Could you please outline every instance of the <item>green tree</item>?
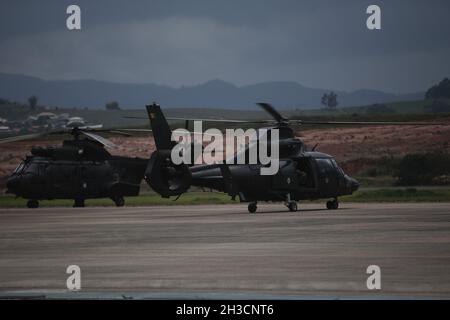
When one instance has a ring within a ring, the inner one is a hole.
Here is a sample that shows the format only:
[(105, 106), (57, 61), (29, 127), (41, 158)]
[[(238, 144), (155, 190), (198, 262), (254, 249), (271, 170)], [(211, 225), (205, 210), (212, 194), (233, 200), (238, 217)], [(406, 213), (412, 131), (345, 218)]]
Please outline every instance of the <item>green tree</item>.
[(398, 179), (397, 184), (402, 185), (427, 185), (434, 184), (434, 178), (441, 176), (445, 176), (450, 174), (450, 155), (445, 153), (426, 153), (422, 154), (411, 154), (404, 156), (398, 165), (395, 175)]
[(427, 99), (440, 99), (438, 98), (450, 99), (450, 81), (448, 78), (444, 78), (439, 84), (433, 86), (429, 89), (427, 91), (425, 95), (426, 100)]
[(337, 94), (332, 91), (329, 93), (324, 93), (324, 94), (321, 99), (321, 103), (325, 106), (331, 109), (335, 109), (338, 105), (337, 96)]
[(28, 101), (31, 111), (35, 111), (37, 106), (38, 99), (35, 95), (28, 97)]
[(116, 101), (111, 101), (113, 102), (109, 102), (105, 104), (105, 109), (109, 111), (120, 110), (121, 110), (119, 106), (119, 103)]

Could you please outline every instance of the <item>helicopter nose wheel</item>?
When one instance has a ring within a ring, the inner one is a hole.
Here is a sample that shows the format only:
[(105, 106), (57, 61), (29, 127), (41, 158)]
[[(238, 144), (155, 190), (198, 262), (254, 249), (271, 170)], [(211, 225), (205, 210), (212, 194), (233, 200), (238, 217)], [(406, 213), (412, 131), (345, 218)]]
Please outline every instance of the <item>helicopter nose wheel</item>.
[(84, 199), (75, 199), (74, 202), (73, 207), (76, 208), (81, 207), (85, 207), (85, 204)]
[(338, 209), (339, 205), (338, 199), (336, 198), (333, 200), (327, 201), (326, 205), (327, 209), (331, 210), (335, 210)]
[(112, 199), (117, 207), (121, 207), (124, 206), (125, 202), (124, 198), (121, 196), (117, 196)]
[(287, 206), (290, 212), (296, 212), (298, 209), (297, 203), (294, 201), (292, 201), (288, 203)]
[(291, 197), (289, 192), (286, 197), (286, 202), (285, 204), (287, 208), (288, 208), (290, 212), (296, 212), (298, 209), (297, 202), (295, 200), (291, 200)]
[(256, 202), (252, 202), (248, 204), (248, 209), (249, 213), (255, 213), (257, 209), (257, 204)]
[(27, 203), (27, 207), (30, 208), (38, 208), (39, 206), (39, 202), (36, 200), (28, 200)]

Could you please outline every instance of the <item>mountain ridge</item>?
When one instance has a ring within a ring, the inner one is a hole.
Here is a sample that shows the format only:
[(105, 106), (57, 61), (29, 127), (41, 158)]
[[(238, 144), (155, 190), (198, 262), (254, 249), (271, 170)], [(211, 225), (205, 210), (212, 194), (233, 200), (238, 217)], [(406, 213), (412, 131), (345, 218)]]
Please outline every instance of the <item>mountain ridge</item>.
[[(213, 79), (201, 84), (176, 88), (164, 85), (149, 83), (121, 83), (90, 79), (70, 80), (45, 80), (38, 77), (16, 74), (0, 73), (0, 98), (26, 103), (29, 96), (36, 95), (39, 100), (39, 104), (64, 107), (86, 107), (92, 109), (102, 109), (107, 101), (118, 101), (122, 109), (138, 108), (155, 101), (168, 108), (178, 108), (183, 107), (247, 109), (253, 107), (255, 102), (262, 101), (272, 103), (281, 109), (307, 109), (324, 107), (320, 104), (322, 95), (332, 90), (326, 89), (309, 88), (293, 81), (274, 81), (238, 86), (232, 83), (219, 79)], [(353, 106), (419, 99), (423, 97), (424, 92), (398, 95), (377, 90), (367, 89), (360, 89), (350, 92), (336, 90), (340, 106)]]

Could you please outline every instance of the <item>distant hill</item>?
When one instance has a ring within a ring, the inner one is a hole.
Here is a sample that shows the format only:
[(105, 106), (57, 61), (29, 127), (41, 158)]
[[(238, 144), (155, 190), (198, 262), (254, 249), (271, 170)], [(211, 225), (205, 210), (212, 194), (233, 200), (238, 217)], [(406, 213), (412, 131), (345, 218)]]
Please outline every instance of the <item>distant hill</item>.
[[(321, 108), (320, 102), (322, 95), (331, 90), (309, 88), (294, 82), (266, 82), (238, 87), (230, 83), (218, 79), (194, 86), (186, 86), (178, 88), (153, 84), (141, 84), (119, 83), (91, 80), (45, 80), (29, 76), (0, 73), (0, 98), (21, 102), (26, 102), (28, 97), (32, 95), (38, 96), (40, 104), (51, 106), (103, 109), (106, 102), (117, 100), (122, 108), (139, 108), (146, 104), (156, 101), (165, 107), (227, 108), (242, 109), (254, 108), (254, 103), (260, 101), (270, 102), (282, 109), (302, 109)], [(418, 93), (403, 95), (397, 95), (374, 90), (359, 90), (352, 92), (343, 92), (337, 91), (339, 106), (354, 106), (381, 103), (422, 99), (425, 93)]]

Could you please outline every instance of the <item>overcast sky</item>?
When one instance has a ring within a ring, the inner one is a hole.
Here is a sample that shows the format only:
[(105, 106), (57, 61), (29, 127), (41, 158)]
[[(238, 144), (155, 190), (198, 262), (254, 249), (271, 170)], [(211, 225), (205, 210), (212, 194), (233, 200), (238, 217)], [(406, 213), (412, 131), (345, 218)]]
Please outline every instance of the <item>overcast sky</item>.
[[(174, 86), (193, 85), (217, 78), (240, 85), (269, 81), (295, 81), (310, 87), (350, 91), (363, 88), (377, 89), (397, 93), (421, 91), (445, 77), (450, 77), (450, 0), (416, 1), (378, 1), (352, 0), (345, 1), (291, 0), (203, 0), (119, 1), (115, 0), (101, 1), (62, 0), (44, 1), (0, 0), (0, 72), (25, 74), (50, 79), (93, 79), (117, 82), (154, 83)], [(82, 31), (70, 31), (66, 29), (66, 9), (69, 4), (79, 4), (82, 12)], [(382, 31), (371, 31), (366, 28), (366, 7), (371, 4), (379, 4), (382, 10)]]

